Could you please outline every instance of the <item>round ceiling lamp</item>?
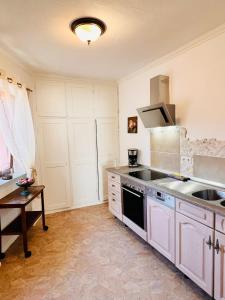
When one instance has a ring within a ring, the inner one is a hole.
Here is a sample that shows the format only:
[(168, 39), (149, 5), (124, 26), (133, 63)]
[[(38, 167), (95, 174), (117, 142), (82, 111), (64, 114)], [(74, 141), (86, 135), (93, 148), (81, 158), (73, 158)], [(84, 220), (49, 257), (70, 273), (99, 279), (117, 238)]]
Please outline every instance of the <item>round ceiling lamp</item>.
[(103, 21), (99, 19), (90, 17), (83, 17), (85, 18), (81, 18), (73, 20), (70, 25), (72, 32), (76, 34), (80, 40), (88, 43), (88, 45), (93, 41), (97, 40), (106, 30), (106, 26)]

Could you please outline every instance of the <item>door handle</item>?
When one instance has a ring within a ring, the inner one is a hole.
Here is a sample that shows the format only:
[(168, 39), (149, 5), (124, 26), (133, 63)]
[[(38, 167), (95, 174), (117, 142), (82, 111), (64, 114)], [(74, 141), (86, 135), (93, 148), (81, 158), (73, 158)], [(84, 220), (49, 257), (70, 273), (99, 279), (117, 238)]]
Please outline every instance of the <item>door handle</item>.
[(123, 187), (122, 188), (122, 189), (140, 198), (141, 198), (141, 196)]
[(219, 254), (220, 248), (219, 241), (217, 238), (216, 243), (216, 244), (214, 248), (215, 249), (217, 254)]
[(211, 237), (211, 236), (210, 234), (208, 241), (206, 241), (206, 244), (209, 246), (209, 250), (211, 250), (211, 248), (213, 245)]

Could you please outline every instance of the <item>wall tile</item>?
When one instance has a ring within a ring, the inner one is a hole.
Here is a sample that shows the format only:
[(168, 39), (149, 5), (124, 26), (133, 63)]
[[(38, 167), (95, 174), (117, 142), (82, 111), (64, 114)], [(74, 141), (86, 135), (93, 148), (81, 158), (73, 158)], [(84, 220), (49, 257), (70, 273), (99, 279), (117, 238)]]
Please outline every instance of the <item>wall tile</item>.
[(151, 166), (155, 168), (162, 169), (171, 172), (180, 172), (180, 156), (177, 154), (162, 152), (153, 152), (155, 151), (151, 152)]
[[(212, 157), (212, 159), (217, 158), (225, 158), (225, 141), (220, 141), (213, 138), (209, 139), (202, 139), (190, 140), (192, 139), (186, 137), (186, 135), (181, 135), (180, 145), (181, 161), (181, 173), (184, 175), (193, 176), (194, 174), (193, 167), (197, 172), (197, 166), (195, 166), (196, 158), (194, 162), (192, 157), (197, 156)], [(204, 160), (206, 165), (205, 167), (207, 168), (208, 161)], [(202, 160), (201, 165), (202, 168), (204, 163), (204, 162)], [(207, 180), (208, 178), (203, 177)], [(222, 164), (221, 167), (222, 169)], [(225, 168), (224, 171), (225, 173)]]
[(179, 154), (180, 152), (180, 128), (178, 127), (174, 127), (170, 126), (172, 127), (158, 128), (151, 129), (150, 133), (151, 143), (151, 151), (157, 152), (155, 151), (162, 152), (172, 153)]
[(196, 177), (202, 178), (204, 179), (222, 183), (225, 184), (225, 158), (218, 157), (206, 156), (194, 155), (193, 158), (193, 175)]

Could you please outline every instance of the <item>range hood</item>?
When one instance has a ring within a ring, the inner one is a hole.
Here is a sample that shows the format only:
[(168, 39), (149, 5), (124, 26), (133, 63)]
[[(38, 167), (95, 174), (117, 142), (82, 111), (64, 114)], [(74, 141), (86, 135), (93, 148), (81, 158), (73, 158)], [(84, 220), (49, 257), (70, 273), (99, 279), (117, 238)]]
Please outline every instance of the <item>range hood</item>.
[(143, 123), (146, 128), (150, 128), (175, 125), (175, 104), (169, 104), (169, 76), (160, 75), (150, 79), (150, 105), (142, 108), (138, 108), (137, 111)]

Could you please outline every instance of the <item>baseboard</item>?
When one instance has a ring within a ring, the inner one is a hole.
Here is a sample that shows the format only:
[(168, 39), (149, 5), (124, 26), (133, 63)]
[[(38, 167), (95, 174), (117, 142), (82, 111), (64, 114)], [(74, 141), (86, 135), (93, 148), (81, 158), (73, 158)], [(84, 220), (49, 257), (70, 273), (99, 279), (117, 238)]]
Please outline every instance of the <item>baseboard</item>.
[(67, 208), (59, 209), (48, 211), (46, 211), (46, 215), (51, 214), (57, 213), (60, 212), (68, 211), (77, 209), (82, 208), (93, 206), (100, 205), (108, 202), (108, 200), (104, 200), (106, 201), (97, 201), (93, 203), (86, 205), (75, 206), (71, 206)]

